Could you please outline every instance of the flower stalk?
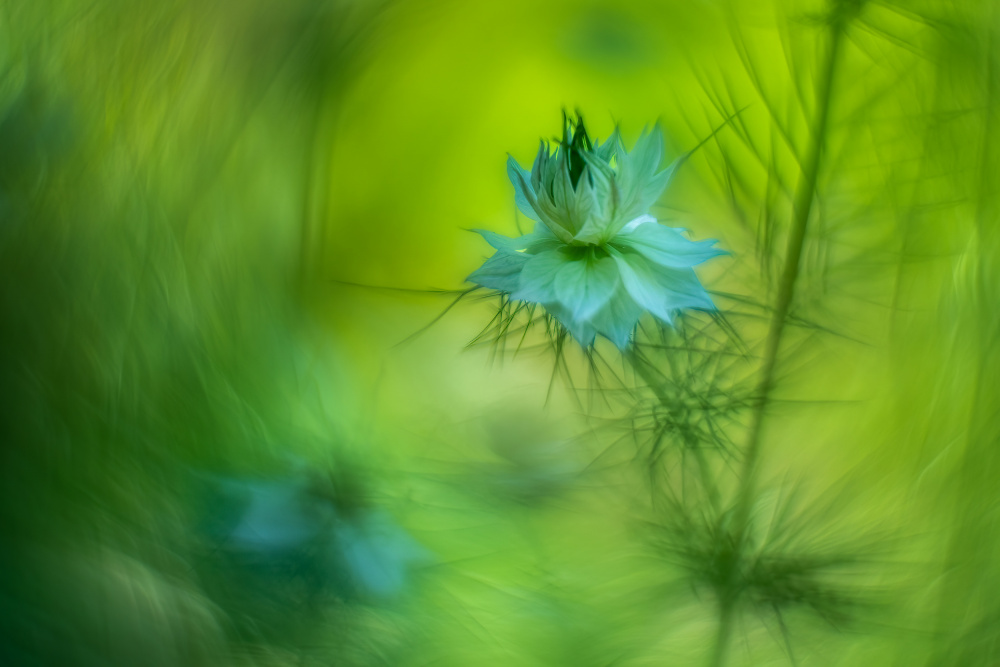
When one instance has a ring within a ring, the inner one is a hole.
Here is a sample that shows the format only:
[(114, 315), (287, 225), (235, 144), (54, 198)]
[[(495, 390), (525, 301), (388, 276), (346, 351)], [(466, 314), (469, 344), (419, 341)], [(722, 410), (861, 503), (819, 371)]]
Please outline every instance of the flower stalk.
[(719, 595), (719, 621), (716, 638), (709, 662), (710, 667), (721, 667), (725, 665), (732, 633), (738, 599), (733, 591), (747, 547), (750, 515), (757, 489), (757, 477), (764, 425), (775, 380), (775, 371), (790, 308), (794, 298), (808, 222), (812, 215), (828, 124), (831, 93), (834, 85), (844, 30), (851, 14), (846, 12), (836, 12), (829, 25), (829, 46), (824, 58), (817, 94), (817, 107), (811, 142), (802, 171), (802, 178), (794, 196), (793, 219), (787, 242), (784, 267), (780, 278), (774, 310), (769, 327), (751, 415), (741, 474), (732, 511), (733, 548), (734, 552), (728, 577), (733, 586), (723, 586), (730, 594)]

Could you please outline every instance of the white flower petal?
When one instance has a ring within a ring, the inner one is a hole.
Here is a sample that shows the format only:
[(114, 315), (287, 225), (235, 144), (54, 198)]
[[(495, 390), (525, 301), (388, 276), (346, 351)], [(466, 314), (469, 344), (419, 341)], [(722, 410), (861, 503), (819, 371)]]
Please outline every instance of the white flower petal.
[(639, 226), (646, 223), (658, 224), (656, 218), (648, 214), (644, 214), (635, 218), (623, 226), (619, 233), (628, 233), (634, 231)]

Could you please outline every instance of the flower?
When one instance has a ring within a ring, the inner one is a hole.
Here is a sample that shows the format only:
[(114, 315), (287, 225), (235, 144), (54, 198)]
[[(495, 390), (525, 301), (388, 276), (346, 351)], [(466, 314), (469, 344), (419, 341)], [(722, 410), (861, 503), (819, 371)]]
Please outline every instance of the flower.
[(661, 171), (663, 136), (658, 126), (642, 135), (631, 152), (626, 151), (616, 130), (604, 144), (590, 141), (581, 116), (574, 121), (564, 116), (564, 133), (554, 153), (543, 139), (530, 174), (511, 157), (506, 164), (519, 211), (537, 222), (532, 233), (513, 239), (485, 230), (476, 230), (497, 252), (466, 279), (471, 283), (509, 295), (510, 300), (539, 304), (585, 348), (593, 345), (598, 333), (624, 349), (644, 311), (669, 324), (677, 311), (689, 308), (713, 310), (714, 305), (691, 267), (726, 252), (714, 247), (715, 240), (690, 241), (679, 230), (659, 224), (649, 211), (668, 184), (682, 159)]

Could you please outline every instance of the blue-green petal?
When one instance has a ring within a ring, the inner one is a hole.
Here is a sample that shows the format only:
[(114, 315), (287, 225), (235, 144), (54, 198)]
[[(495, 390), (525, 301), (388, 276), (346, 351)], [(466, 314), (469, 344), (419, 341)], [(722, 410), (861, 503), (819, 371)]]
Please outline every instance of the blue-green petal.
[[(495, 249), (510, 252), (522, 250), (532, 250), (536, 251), (552, 247), (559, 243), (543, 224), (538, 224), (535, 232), (512, 238), (488, 230), (476, 229), (470, 230), (479, 234)], [(539, 226), (546, 231), (542, 234), (538, 230)]]
[(551, 250), (547, 250), (534, 255), (521, 255), (527, 258), (520, 273), (517, 289), (511, 297), (519, 300), (540, 303), (549, 303), (557, 301), (554, 280), (561, 269), (574, 260), (562, 247)]
[(481, 267), (468, 276), (466, 280), (486, 288), (510, 293), (518, 289), (521, 272), (531, 256), (521, 253), (500, 250), (488, 259)]
[(685, 308), (714, 309), (714, 305), (691, 268), (674, 268), (664, 267), (651, 262), (638, 253), (625, 253), (614, 251), (612, 255), (618, 265), (623, 285), (635, 302), (661, 320), (667, 322), (671, 322), (674, 311)]
[(570, 312), (565, 307), (558, 303), (550, 303), (548, 304), (543, 304), (547, 312), (563, 325), (573, 338), (583, 347), (589, 347), (593, 345), (595, 341), (597, 332), (590, 321), (574, 318)]
[(631, 298), (625, 287), (620, 284), (615, 293), (612, 297), (599, 312), (595, 314), (591, 321), (593, 325), (599, 333), (613, 342), (618, 348), (623, 350), (627, 348), (630, 342), (632, 334), (644, 310)]
[(515, 190), (515, 200), (517, 207), (523, 214), (531, 219), (536, 221), (540, 220), (538, 214), (533, 208), (531, 203), (534, 198), (534, 194), (531, 183), (531, 175), (519, 165), (513, 157), (509, 157), (507, 163), (507, 170), (509, 178)]
[(714, 247), (715, 240), (694, 241), (688, 240), (676, 230), (653, 222), (645, 222), (628, 231), (623, 231), (614, 238), (613, 245), (620, 248), (623, 246), (631, 248), (650, 260), (665, 267), (688, 268), (702, 263), (726, 252)]
[(597, 259), (584, 258), (566, 264), (555, 277), (554, 283), (555, 293), (559, 302), (565, 306), (575, 321), (589, 320), (593, 315), (606, 305), (619, 284), (619, 272), (614, 260), (609, 257)]

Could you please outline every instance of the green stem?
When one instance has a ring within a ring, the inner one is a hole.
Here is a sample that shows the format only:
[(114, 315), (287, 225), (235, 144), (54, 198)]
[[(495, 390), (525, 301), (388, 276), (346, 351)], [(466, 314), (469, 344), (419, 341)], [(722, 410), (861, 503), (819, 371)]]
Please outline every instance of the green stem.
[(835, 24), (818, 95), (817, 119), (809, 155), (803, 169), (803, 181), (795, 196), (793, 223), (788, 238), (785, 264), (779, 285), (777, 298), (766, 341), (759, 381), (757, 387), (743, 466), (740, 491), (737, 497), (737, 527), (744, 530), (749, 511), (749, 503), (755, 489), (755, 478), (760, 453), (764, 420), (774, 384), (775, 369), (790, 307), (794, 297), (806, 232), (817, 188), (819, 166), (828, 120), (829, 102), (842, 35), (842, 26)]
[(719, 608), (719, 622), (716, 639), (713, 648), (709, 664), (709, 667), (723, 667), (726, 661), (730, 639), (735, 618), (735, 604), (731, 601), (720, 601)]
[[(788, 236), (784, 268), (780, 279), (776, 301), (766, 341), (759, 381), (756, 390), (741, 475), (733, 512), (734, 544), (735, 553), (731, 567), (738, 568), (743, 559), (751, 511), (756, 490), (756, 480), (760, 456), (763, 428), (775, 380), (775, 371), (789, 311), (794, 297), (806, 232), (817, 190), (819, 171), (828, 124), (830, 101), (846, 17), (835, 17), (831, 25), (831, 39), (821, 75), (817, 96), (816, 118), (809, 153), (803, 166), (802, 180), (795, 194), (793, 222)], [(709, 664), (713, 667), (724, 666), (732, 631), (735, 601), (724, 596), (720, 603), (720, 617), (714, 650)]]

